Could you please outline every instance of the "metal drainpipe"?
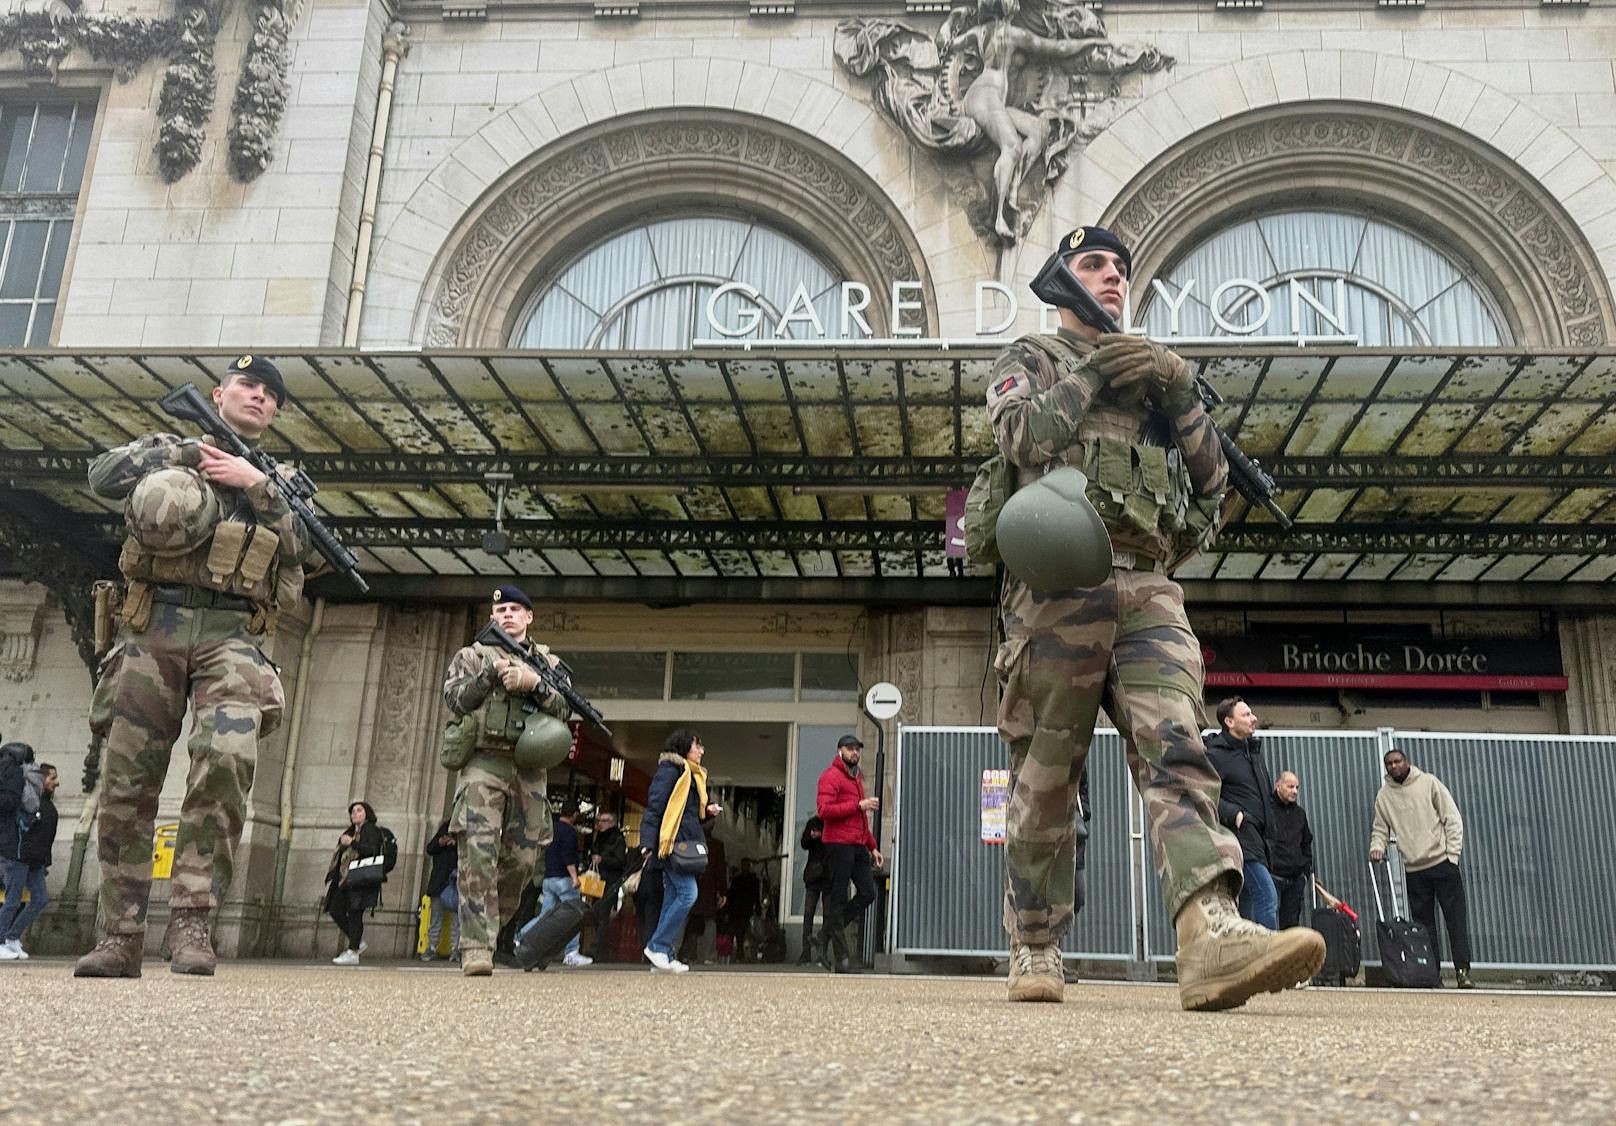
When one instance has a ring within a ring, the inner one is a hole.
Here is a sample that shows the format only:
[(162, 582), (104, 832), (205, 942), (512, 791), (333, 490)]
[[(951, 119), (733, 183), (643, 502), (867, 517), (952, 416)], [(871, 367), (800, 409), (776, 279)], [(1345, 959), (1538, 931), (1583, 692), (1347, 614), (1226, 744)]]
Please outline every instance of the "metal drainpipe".
[(389, 24), (383, 36), (383, 67), (380, 82), (356, 245), (354, 266), (344, 327), (343, 343), (344, 347), (358, 347), (361, 313), (368, 276), (377, 202), (382, 175), (384, 154), (397, 69), (400, 59), (408, 50), (408, 24), (395, 20)]
[(310, 676), (310, 661), (314, 642), (322, 627), (325, 602), (323, 597), (316, 600), (313, 616), (301, 644), (298, 671), (298, 681), (295, 689), (280, 789), (280, 826), (277, 846), (270, 915), (276, 924), (275, 946), (278, 953), (282, 928), (278, 925), (283, 905), (286, 875), (293, 828), (293, 805), (295, 774), (301, 738), (301, 730)]

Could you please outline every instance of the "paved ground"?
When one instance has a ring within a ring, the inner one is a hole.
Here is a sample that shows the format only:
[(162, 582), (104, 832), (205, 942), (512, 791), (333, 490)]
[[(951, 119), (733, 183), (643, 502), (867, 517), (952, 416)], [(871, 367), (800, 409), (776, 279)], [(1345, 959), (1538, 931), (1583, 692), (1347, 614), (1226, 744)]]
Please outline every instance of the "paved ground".
[(11, 1045), (0, 1095), (0, 1122), (531, 1122), (894, 1123), (1261, 1122), (1609, 1122), (1616, 1119), (1616, 1083), (1609, 1057), (1616, 1035), (1616, 996), (1310, 990), (1265, 997), (1227, 1014), (1183, 1014), (1172, 986), (1107, 984), (1069, 987), (1064, 1006), (1009, 1006), (1001, 979), (696, 971), (678, 978), (618, 970), (575, 970), (466, 980), (447, 967), (389, 964), (348, 969), (280, 963), (226, 963), (216, 979), (178, 977), (150, 961), (140, 981), (76, 981), (66, 960), (0, 965)]

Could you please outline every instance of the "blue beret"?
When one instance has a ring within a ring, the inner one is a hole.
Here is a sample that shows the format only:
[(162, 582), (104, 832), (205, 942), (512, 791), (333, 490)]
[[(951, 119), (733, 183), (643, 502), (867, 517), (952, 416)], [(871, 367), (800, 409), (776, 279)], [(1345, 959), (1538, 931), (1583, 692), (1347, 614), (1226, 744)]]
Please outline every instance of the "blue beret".
[(530, 611), (533, 609), (531, 600), (520, 588), (507, 584), (495, 588), (492, 598), (492, 603), (496, 605), (513, 602), (521, 605)]
[(276, 366), (266, 358), (252, 354), (244, 354), (230, 363), (228, 374), (239, 374), (260, 382), (276, 400), (278, 406), (284, 405), (287, 392), (283, 377)]
[(1075, 229), (1063, 238), (1058, 251), (1063, 257), (1081, 250), (1099, 249), (1110, 250), (1118, 256), (1131, 274), (1132, 267), (1131, 252), (1117, 235), (1102, 227), (1086, 226)]

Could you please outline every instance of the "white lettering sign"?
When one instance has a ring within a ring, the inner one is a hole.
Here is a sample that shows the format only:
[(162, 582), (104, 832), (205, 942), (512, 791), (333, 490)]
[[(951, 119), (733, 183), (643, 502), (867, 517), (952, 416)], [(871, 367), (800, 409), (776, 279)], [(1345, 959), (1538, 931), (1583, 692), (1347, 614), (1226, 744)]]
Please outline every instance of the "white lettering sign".
[[(692, 342), (699, 347), (806, 346), (837, 342), (871, 344), (930, 344), (944, 347), (996, 343), (1012, 330), (1022, 311), (1014, 289), (996, 280), (975, 283), (975, 336), (966, 338), (925, 339), (922, 326), (927, 320), (921, 281), (897, 281), (890, 286), (888, 337), (878, 338), (866, 314), (872, 303), (872, 289), (865, 284), (851, 280), (840, 284), (837, 305), (837, 336), (830, 335), (805, 283), (799, 282), (777, 314), (756, 288), (744, 282), (728, 282), (715, 288), (703, 306), (709, 335)], [(1286, 279), (1290, 327), (1299, 330), (1307, 310), (1318, 325), (1334, 331), (1328, 335), (1296, 331), (1283, 335), (1267, 333), (1274, 310), (1274, 294), (1258, 280), (1233, 277), (1214, 287), (1207, 303), (1213, 323), (1227, 336), (1195, 337), (1183, 335), (1184, 312), (1194, 293), (1206, 291), (1201, 279), (1190, 278), (1175, 292), (1168, 282), (1153, 278), (1150, 289), (1166, 309), (1168, 329), (1159, 339), (1179, 343), (1226, 343), (1232, 336), (1244, 343), (1305, 345), (1358, 343), (1348, 326), (1348, 310), (1345, 279), (1333, 279), (1329, 303), (1314, 294), (1302, 279)], [(1038, 330), (1049, 334), (1059, 326), (1058, 309), (1038, 302)], [(1121, 319), (1122, 331), (1143, 334), (1143, 327), (1134, 323), (1131, 303), (1125, 305)]]

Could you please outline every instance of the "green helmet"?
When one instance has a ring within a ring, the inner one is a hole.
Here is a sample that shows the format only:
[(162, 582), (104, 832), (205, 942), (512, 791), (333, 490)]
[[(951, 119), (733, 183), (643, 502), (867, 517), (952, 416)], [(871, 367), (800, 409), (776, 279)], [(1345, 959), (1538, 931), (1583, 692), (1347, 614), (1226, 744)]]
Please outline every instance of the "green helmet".
[(534, 713), (526, 718), (514, 749), (515, 763), (520, 771), (529, 772), (547, 769), (563, 761), (572, 749), (573, 737), (570, 727), (560, 719), (546, 713)]
[(221, 507), (218, 495), (197, 470), (185, 467), (169, 467), (147, 474), (136, 485), (125, 503), (125, 520), (130, 534), (141, 547), (158, 556), (176, 556), (188, 554), (206, 542), (221, 519)]
[(997, 545), (1008, 571), (1036, 591), (1057, 591), (1095, 587), (1105, 582), (1111, 572), (1112, 550), (1109, 535), (1101, 517), (1086, 497), (1087, 479), (1078, 469), (1063, 465), (1016, 491), (1004, 505), (996, 525)]

